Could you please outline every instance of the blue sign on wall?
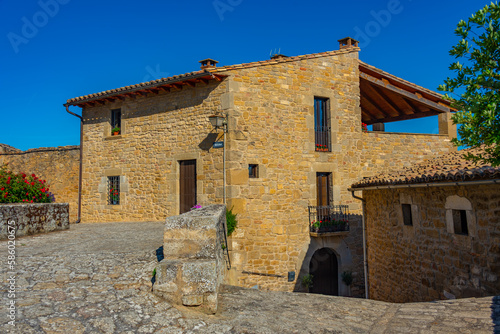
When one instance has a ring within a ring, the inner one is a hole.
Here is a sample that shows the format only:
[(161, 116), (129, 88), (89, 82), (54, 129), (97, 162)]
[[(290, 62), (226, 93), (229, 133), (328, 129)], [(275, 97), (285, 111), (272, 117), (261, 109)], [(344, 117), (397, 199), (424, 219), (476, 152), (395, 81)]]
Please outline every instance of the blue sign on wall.
[(214, 142), (213, 147), (214, 148), (223, 148), (224, 146), (224, 142)]

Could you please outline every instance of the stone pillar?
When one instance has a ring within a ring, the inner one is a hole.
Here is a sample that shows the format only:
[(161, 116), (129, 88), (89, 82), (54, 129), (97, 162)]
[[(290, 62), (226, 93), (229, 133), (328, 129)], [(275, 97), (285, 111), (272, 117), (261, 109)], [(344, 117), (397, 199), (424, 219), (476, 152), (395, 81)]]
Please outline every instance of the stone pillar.
[(445, 112), (447, 113), (442, 113), (438, 115), (439, 134), (448, 135), (449, 139), (456, 138), (457, 136), (457, 128), (455, 123), (454, 125), (451, 116), (452, 116), (451, 112)]
[(216, 313), (218, 306), (218, 298), (219, 288), (223, 281), (226, 268), (223, 251), (224, 244), (224, 226), (226, 217), (224, 205), (212, 205), (188, 212), (181, 215), (167, 218), (164, 231), (164, 259), (156, 266), (156, 282), (153, 287), (153, 292), (173, 304), (195, 307), (199, 310), (206, 313)]

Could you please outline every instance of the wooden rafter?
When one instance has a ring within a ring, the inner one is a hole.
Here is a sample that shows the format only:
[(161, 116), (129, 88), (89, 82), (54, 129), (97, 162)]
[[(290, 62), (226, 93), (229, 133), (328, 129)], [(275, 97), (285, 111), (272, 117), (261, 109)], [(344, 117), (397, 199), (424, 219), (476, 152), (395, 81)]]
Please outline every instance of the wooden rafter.
[[(388, 117), (392, 117), (391, 115), (384, 110), (384, 108), (380, 107), (379, 104), (374, 101), (365, 93), (366, 94), (362, 94), (362, 97), (367, 98), (367, 100), (379, 110), (384, 116)], [(363, 86), (369, 90), (374, 94), (378, 96), (384, 101), (387, 102), (383, 97), (379, 96), (378, 92), (370, 83), (366, 82)], [(399, 113), (398, 109), (393, 107), (393, 105), (389, 103), (390, 108), (394, 113), (399, 114)]]
[[(378, 112), (386, 117), (390, 117), (392, 116), (388, 114), (374, 101), (366, 94), (365, 94), (360, 97), (363, 99), (364, 99), (375, 108)], [(377, 115), (372, 114), (369, 110), (365, 108), (367, 113), (368, 113), (374, 117), (376, 119), (382, 119), (385, 117), (377, 117)]]
[(403, 111), (406, 115), (407, 113), (406, 112), (397, 106), (385, 92), (380, 88), (371, 84), (367, 84), (375, 93), (380, 98), (390, 107), (390, 109), (398, 115), (402, 113), (400, 112)]
[(371, 76), (364, 73), (360, 73), (360, 77), (366, 80), (375, 85), (383, 88), (400, 95), (413, 101), (413, 102), (417, 102), (426, 105), (435, 110), (439, 112), (450, 112), (450, 108), (444, 106), (437, 103), (416, 95), (416, 94), (412, 93), (388, 83), (387, 83), (380, 79)]
[(194, 82), (187, 80), (188, 81), (184, 81), (187, 85), (191, 87), (195, 87), (195, 82)]

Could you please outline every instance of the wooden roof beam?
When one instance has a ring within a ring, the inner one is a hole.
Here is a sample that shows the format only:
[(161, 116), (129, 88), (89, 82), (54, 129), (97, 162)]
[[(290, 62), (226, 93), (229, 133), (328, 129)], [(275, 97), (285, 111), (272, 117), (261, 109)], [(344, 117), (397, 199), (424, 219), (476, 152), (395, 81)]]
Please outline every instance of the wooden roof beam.
[[(374, 101), (366, 94), (363, 94), (361, 97), (361, 98), (366, 100), (367, 101), (380, 113), (386, 117), (392, 117), (391, 115), (386, 112)], [(398, 112), (397, 114), (399, 114)]]
[(416, 95), (416, 94), (409, 92), (403, 89), (397, 87), (389, 83), (384, 83), (384, 81), (371, 76), (364, 73), (360, 73), (360, 77), (379, 87), (381, 87), (400, 95), (414, 102), (418, 102), (428, 106), (432, 109), (442, 113), (446, 112), (450, 112), (450, 108), (441, 105), (437, 103)]
[(393, 102), (387, 94), (380, 88), (371, 84), (368, 84), (375, 92), (386, 104), (390, 106), (390, 110), (391, 108), (397, 115), (401, 114), (401, 111), (406, 114), (408, 114), (403, 110), (402, 110), (395, 104)]

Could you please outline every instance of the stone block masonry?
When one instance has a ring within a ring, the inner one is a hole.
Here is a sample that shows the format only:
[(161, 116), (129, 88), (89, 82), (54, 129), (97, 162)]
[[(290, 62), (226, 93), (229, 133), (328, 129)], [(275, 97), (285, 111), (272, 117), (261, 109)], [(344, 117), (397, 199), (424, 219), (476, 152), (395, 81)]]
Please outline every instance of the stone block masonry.
[[(392, 302), (417, 302), (451, 298), (483, 297), (500, 294), (500, 212), (498, 208), (500, 201), (500, 185), (471, 185), (423, 188), (367, 190), (363, 191), (363, 196), (366, 200), (367, 245), (369, 268), (369, 284), (370, 298)], [(472, 203), (467, 218), (468, 232), (464, 235), (453, 233), (453, 227), (447, 226), (448, 202), (454, 198), (463, 198)], [(412, 225), (404, 225), (401, 203), (410, 204), (412, 212)]]
[(164, 231), (164, 258), (156, 268), (156, 282), (153, 287), (155, 294), (163, 297), (173, 304), (195, 307), (200, 310), (207, 313), (216, 313), (218, 308), (218, 299), (219, 289), (224, 279), (224, 274), (226, 269), (223, 255), (225, 214), (225, 205), (212, 205), (177, 216), (167, 218)]
[(21, 151), (5, 145), (0, 145), (0, 165), (8, 162), (8, 169), (15, 173), (24, 172), (28, 174), (34, 173), (39, 177), (46, 180), (50, 187), (50, 191), (54, 194), (57, 203), (69, 203), (70, 223), (77, 221), (78, 207), (78, 192), (79, 170), (79, 146), (68, 146), (48, 148), (42, 148), (30, 149), (26, 151)]
[(40, 233), (44, 233), (59, 230), (69, 229), (69, 205), (65, 203), (42, 203), (38, 204), (0, 204), (0, 240), (6, 240), (9, 234), (8, 230), (9, 222), (14, 221), (14, 225), (16, 230), (16, 237), (31, 235)]

